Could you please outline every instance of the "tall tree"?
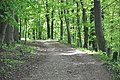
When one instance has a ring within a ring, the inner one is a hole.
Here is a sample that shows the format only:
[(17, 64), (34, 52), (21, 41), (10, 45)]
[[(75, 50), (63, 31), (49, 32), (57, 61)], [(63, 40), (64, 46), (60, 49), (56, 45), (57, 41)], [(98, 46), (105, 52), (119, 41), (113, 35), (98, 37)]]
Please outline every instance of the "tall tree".
[(50, 22), (49, 11), (49, 7), (48, 3), (49, 5), (48, 1), (50, 0), (46, 0), (46, 15), (47, 27), (47, 37), (49, 40), (50, 36)]
[(80, 17), (79, 13), (80, 11), (79, 2), (78, 1), (76, 2), (77, 8), (77, 17), (76, 15), (77, 19), (77, 23), (78, 31), (78, 36), (77, 34), (78, 38), (77, 45), (80, 47), (82, 47), (82, 43), (81, 32), (80, 21)]
[[(69, 10), (67, 9), (69, 9), (68, 7), (65, 11), (64, 9), (65, 16), (65, 20), (67, 29), (68, 39), (68, 43), (71, 44), (71, 38), (70, 27), (70, 23), (68, 15), (69, 15)], [(68, 5), (68, 0), (66, 0), (66, 5)]]
[[(53, 39), (54, 27), (54, 8), (55, 8), (52, 4), (52, 8), (51, 19), (52, 17), (51, 26), (51, 39)], [(54, 3), (54, 0), (53, 1)]]
[(81, 0), (82, 10), (83, 21), (84, 31), (84, 46), (82, 47), (87, 48), (88, 48), (88, 33), (87, 20), (86, 9), (84, 8), (84, 4), (82, 0)]
[(106, 51), (106, 44), (103, 32), (101, 18), (101, 9), (100, 0), (94, 0), (94, 6), (95, 20), (95, 30), (98, 44), (99, 49), (103, 51)]
[[(94, 24), (94, 7), (92, 7), (90, 10), (90, 23), (91, 25), (89, 31), (89, 46), (93, 46), (92, 47), (93, 50), (97, 51), (97, 43), (96, 39), (95, 28), (93, 24)], [(93, 1), (92, 4), (93, 5)]]
[[(63, 40), (63, 16), (64, 12), (63, 11), (62, 6), (61, 6), (60, 9), (60, 15), (59, 13), (60, 19), (60, 40)], [(64, 3), (63, 2), (63, 0), (61, 0), (61, 5)]]

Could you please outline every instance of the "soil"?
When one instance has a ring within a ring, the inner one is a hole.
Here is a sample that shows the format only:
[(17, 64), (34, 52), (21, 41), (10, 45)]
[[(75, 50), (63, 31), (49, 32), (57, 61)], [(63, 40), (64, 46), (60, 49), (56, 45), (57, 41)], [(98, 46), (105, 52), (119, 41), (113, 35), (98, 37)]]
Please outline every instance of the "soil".
[(41, 40), (39, 41), (35, 41), (31, 44), (28, 45), (30, 45), (37, 46), (37, 50), (35, 56), (29, 59), (28, 58), (28, 63), (24, 63), (26, 64), (20, 66), (17, 70), (15, 70), (13, 75), (9, 75), (12, 76), (7, 80), (112, 80), (110, 73), (103, 67), (102, 62), (98, 61), (95, 57), (85, 52), (77, 50), (77, 49), (71, 47), (64, 44), (62, 44), (56, 41), (45, 40)]

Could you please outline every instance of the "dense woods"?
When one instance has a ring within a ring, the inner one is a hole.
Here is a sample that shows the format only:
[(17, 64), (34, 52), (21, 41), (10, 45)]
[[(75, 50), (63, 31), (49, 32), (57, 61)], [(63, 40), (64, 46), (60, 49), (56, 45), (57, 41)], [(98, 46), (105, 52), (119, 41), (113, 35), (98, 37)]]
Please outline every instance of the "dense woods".
[(41, 40), (52, 39), (62, 41), (73, 45), (80, 48), (85, 48), (90, 50), (106, 52), (108, 53), (108, 56), (112, 52), (116, 52), (120, 53), (120, 0), (0, 0), (0, 51), (2, 51), (4, 43), (8, 46), (15, 42), (19, 42), (23, 37), (26, 45), (26, 43), (28, 39), (37, 40)]
[(2, 49), (2, 44), (6, 43), (8, 45), (12, 44), (12, 42), (20, 40), (21, 38), (25, 38), (25, 42), (28, 38), (31, 39), (53, 39), (62, 40), (64, 41), (82, 48), (92, 49), (96, 51), (101, 50), (105, 52), (108, 47), (114, 51), (120, 51), (119, 47), (120, 45), (120, 29), (119, 25), (120, 17), (119, 0), (115, 0), (107, 1), (103, 0), (99, 1), (95, 0), (94, 1), (90, 0), (89, 1), (85, 0), (69, 0), (71, 1), (65, 0), (44, 0), (46, 1), (40, 0), (28, 0), (24, 1), (20, 0), (13, 0), (9, 1), (5, 0), (1, 0), (0, 3), (0, 28), (0, 46)]

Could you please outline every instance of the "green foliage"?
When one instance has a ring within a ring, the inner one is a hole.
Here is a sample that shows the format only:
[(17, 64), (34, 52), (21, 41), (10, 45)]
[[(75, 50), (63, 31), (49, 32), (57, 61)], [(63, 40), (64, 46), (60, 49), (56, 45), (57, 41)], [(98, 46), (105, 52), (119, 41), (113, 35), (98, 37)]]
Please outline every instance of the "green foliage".
[(117, 62), (113, 62), (111, 57), (108, 57), (106, 54), (106, 53), (99, 52), (97, 55), (99, 59), (103, 62), (103, 64), (106, 68), (108, 70), (112, 72), (113, 72), (113, 77), (112, 75), (113, 79), (114, 80), (120, 80), (120, 58)]
[[(47, 39), (47, 29), (46, 18), (46, 14), (49, 14), (50, 19), (50, 23), (52, 20), (52, 10), (54, 10), (54, 39), (55, 39), (59, 40), (60, 36), (60, 17), (62, 17), (63, 25), (63, 41), (61, 42), (67, 42), (67, 30), (65, 20), (65, 16), (69, 18), (70, 22), (70, 28), (73, 28), (74, 26), (74, 29), (70, 29), (72, 37), (72, 44), (73, 44), (77, 47), (78, 43), (77, 45), (78, 35), (77, 37), (78, 32), (77, 19), (77, 15), (78, 13), (80, 17), (80, 23), (79, 25), (81, 29), (81, 34), (83, 44), (84, 42), (84, 26), (82, 12), (83, 14), (82, 9), (81, 2), (79, 1), (82, 1), (84, 5), (83, 8), (87, 9), (86, 10), (87, 20), (86, 27), (88, 27), (89, 35), (89, 40), (87, 41), (93, 41), (90, 39), (96, 39), (96, 36), (90, 35), (90, 32), (93, 30), (90, 28), (94, 27), (94, 22), (92, 23), (90, 23), (90, 11), (92, 7), (93, 9), (93, 0), (68, 0), (67, 4), (66, 1), (67, 0), (63, 0), (63, 2), (61, 2), (61, 0), (3, 0), (0, 2), (0, 21), (2, 18), (2, 21), (9, 21), (9, 23), (13, 26), (19, 27), (20, 26), (20, 22), (21, 20), (22, 33), (22, 37), (26, 37), (23, 35), (27, 34), (27, 38), (33, 39), (33, 35), (34, 37), (35, 35), (36, 39), (40, 39), (39, 36), (42, 39)], [(101, 0), (101, 12), (104, 12), (104, 18), (102, 21), (103, 28), (104, 34), (106, 41), (107, 48), (108, 47), (112, 48), (112, 51), (116, 51), (120, 52), (120, 0)], [(2, 47), (10, 51), (15, 50), (15, 47), (16, 45), (8, 47), (5, 43)], [(22, 45), (18, 45), (22, 48), (23, 51), (28, 52), (33, 48), (31, 47), (27, 47)], [(111, 59), (107, 57), (108, 56), (102, 54), (102, 52), (99, 53), (101, 53), (100, 56), (101, 60), (106, 61)], [(3, 62), (10, 62), (10, 64), (15, 64), (19, 63), (19, 60), (11, 60), (7, 59)], [(18, 17), (19, 21), (18, 23), (16, 22), (11, 13), (13, 10), (15, 15)], [(112, 65), (111, 68), (112, 68), (115, 66), (117, 66), (116, 63), (108, 62), (106, 63)], [(79, 7), (78, 7), (80, 11), (77, 13), (77, 7), (76, 2), (80, 3), (79, 4)], [(69, 12), (69, 14), (64, 14), (64, 10), (68, 10)], [(46, 1), (47, 1), (48, 5), (47, 9), (46, 7)], [(1, 14), (4, 10), (5, 14), (6, 15)], [(20, 53), (15, 55), (17, 55), (18, 58)], [(35, 32), (35, 34), (33, 34), (33, 29)], [(63, 11), (63, 14), (61, 14), (61, 11)], [(91, 47), (92, 46), (89, 46), (89, 50)], [(27, 30), (26, 27), (26, 23), (27, 25)], [(118, 63), (117, 63), (118, 65), (120, 64)], [(47, 11), (48, 8), (48, 13)], [(3, 61), (2, 58), (1, 60)], [(3, 70), (5, 69), (0, 69)], [(51, 23), (50, 24), (51, 27)], [(26, 32), (28, 33), (25, 33)], [(90, 38), (91, 37), (93, 38)]]
[[(20, 42), (22, 44), (15, 43), (12, 45), (8, 47), (6, 44), (4, 44), (3, 49), (7, 51), (5, 51), (0, 53), (0, 75), (3, 75), (4, 77), (8, 74), (10, 74), (10, 72), (18, 66), (26, 62), (28, 62), (28, 58), (29, 58), (34, 55), (35, 51), (36, 48), (32, 46), (28, 46), (23, 44)], [(26, 55), (22, 55), (24, 56), (20, 55), (23, 54), (17, 50), (16, 51), (16, 46), (22, 47), (21, 48), (23, 52), (28, 52), (28, 54)]]

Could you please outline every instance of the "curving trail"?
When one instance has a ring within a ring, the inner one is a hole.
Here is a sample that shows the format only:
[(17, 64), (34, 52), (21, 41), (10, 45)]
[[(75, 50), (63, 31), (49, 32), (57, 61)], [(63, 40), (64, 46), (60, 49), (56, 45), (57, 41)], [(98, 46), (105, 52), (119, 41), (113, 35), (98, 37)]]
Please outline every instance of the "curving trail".
[[(56, 41), (49, 41), (45, 40), (47, 41), (36, 41), (34, 42), (34, 46), (39, 46), (37, 50), (36, 58), (35, 58), (28, 64), (24, 66), (26, 67), (21, 68), (24, 70), (20, 73), (18, 70), (19, 74), (17, 73), (16, 72), (16, 77), (13, 78), (13, 80), (111, 80), (111, 78), (109, 72), (106, 71), (102, 65), (102, 63), (97, 60), (92, 56), (86, 53), (75, 49), (68, 46), (64, 44), (62, 44)], [(23, 68), (25, 68), (28, 67), (26, 70)]]

